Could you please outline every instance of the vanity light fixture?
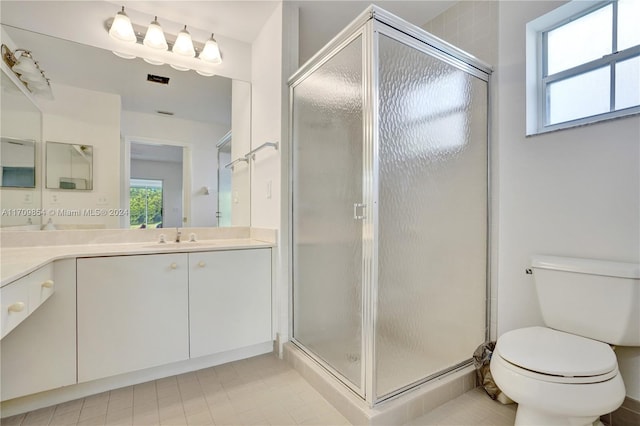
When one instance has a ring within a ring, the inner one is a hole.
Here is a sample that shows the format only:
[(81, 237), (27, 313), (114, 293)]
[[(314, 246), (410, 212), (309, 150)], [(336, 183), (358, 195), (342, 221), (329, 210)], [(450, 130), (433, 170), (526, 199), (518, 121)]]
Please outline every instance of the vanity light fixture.
[(195, 51), (190, 33), (187, 30), (186, 24), (183, 29), (179, 32), (176, 40), (172, 48), (172, 52), (184, 56), (191, 57), (195, 57)]
[[(209, 65), (203, 67), (193, 66), (197, 73), (204, 76), (212, 76), (216, 74), (208, 66), (222, 63), (222, 58), (218, 44), (213, 35), (203, 44), (194, 43), (186, 25), (178, 32), (177, 36), (166, 35), (160, 25), (156, 16), (146, 29), (133, 24), (125, 12), (124, 5), (114, 18), (106, 21), (106, 27), (110, 36), (116, 40), (127, 43), (137, 43), (153, 49), (154, 53), (142, 58), (147, 62), (154, 65), (161, 65), (168, 62), (175, 70), (186, 71), (191, 69), (183, 65), (185, 59), (196, 58)], [(115, 55), (126, 59), (132, 59), (136, 57), (135, 50), (123, 47), (122, 50), (112, 50)], [(184, 59), (176, 60), (177, 63), (172, 63), (170, 54), (175, 54), (179, 57)]]
[(144, 45), (151, 48), (164, 51), (168, 49), (168, 45), (162, 28), (158, 22), (156, 16), (153, 21), (149, 24), (143, 43)]
[(33, 58), (31, 51), (23, 49), (17, 49), (12, 52), (7, 45), (3, 44), (1, 46), (3, 60), (31, 93), (46, 99), (53, 99), (53, 96), (49, 80), (41, 69), (38, 63)]

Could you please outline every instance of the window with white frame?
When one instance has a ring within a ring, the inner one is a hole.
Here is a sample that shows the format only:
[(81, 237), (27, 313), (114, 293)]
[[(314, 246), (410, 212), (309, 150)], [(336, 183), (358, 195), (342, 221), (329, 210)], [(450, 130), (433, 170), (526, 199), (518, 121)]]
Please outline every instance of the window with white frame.
[[(575, 13), (576, 7), (567, 7), (563, 13), (574, 12), (564, 17), (562, 11), (550, 14), (551, 16), (533, 22), (533, 34), (528, 25), (528, 32), (535, 35), (536, 53), (536, 79), (535, 94), (531, 89), (528, 94), (536, 97), (535, 112), (527, 118), (535, 117), (535, 131), (531, 132), (533, 126), (528, 121), (528, 133), (539, 133), (639, 113), (640, 109), (640, 0), (611, 0), (597, 3), (577, 2), (579, 8), (589, 7)], [(528, 107), (533, 107), (533, 103), (528, 101)]]

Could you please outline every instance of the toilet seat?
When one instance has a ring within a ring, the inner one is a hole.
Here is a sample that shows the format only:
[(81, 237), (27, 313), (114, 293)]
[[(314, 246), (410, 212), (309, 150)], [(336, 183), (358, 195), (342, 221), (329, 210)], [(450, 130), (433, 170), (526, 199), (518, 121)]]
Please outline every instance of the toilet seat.
[(596, 383), (609, 380), (618, 374), (617, 358), (608, 344), (544, 327), (529, 327), (508, 332), (501, 336), (496, 346), (493, 356), (498, 357), (504, 367), (524, 376), (548, 382), (572, 384)]

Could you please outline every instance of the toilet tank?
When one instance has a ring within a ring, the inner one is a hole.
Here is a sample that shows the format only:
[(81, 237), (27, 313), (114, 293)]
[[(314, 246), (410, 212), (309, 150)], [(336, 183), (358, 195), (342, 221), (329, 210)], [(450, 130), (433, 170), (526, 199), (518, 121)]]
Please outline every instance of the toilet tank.
[(615, 262), (599, 260), (539, 255), (532, 257), (532, 266), (537, 294), (545, 325), (551, 328), (590, 338), (611, 344), (626, 346), (640, 346), (640, 264)]

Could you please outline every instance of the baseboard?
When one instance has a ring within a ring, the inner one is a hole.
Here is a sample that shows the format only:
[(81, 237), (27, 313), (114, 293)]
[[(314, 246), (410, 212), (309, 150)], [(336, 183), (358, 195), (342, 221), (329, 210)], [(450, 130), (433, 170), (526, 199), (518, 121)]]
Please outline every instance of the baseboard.
[(274, 346), (272, 340), (262, 343), (234, 350), (173, 363), (157, 367), (137, 371), (88, 382), (76, 384), (52, 390), (4, 401), (0, 405), (0, 416), (3, 418), (42, 408), (99, 393), (162, 378), (198, 370), (272, 352)]

